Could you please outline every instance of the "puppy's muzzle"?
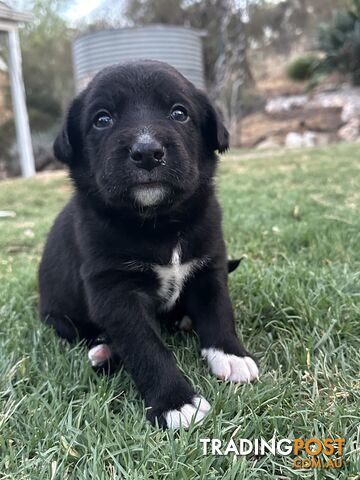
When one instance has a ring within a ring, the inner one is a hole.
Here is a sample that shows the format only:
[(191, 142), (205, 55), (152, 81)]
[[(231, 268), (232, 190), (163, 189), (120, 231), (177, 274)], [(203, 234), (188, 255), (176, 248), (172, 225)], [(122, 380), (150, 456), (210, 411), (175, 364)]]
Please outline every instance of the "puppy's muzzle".
[(144, 169), (148, 171), (152, 170), (160, 165), (165, 165), (166, 163), (165, 159), (166, 155), (165, 148), (157, 141), (153, 140), (153, 141), (144, 143), (142, 142), (136, 142), (132, 147), (130, 151), (130, 157), (138, 168)]

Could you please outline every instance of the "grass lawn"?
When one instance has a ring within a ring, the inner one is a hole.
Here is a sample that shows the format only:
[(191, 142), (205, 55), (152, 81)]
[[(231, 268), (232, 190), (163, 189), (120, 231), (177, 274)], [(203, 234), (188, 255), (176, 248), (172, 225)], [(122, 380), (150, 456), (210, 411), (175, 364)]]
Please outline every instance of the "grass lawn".
[[(71, 193), (70, 183), (63, 177), (43, 177), (36, 179), (7, 181), (0, 184), (0, 210), (16, 211), (16, 217), (0, 218), (0, 478), (17, 480), (194, 479), (359, 479), (359, 460), (360, 360), (360, 146), (342, 145), (328, 148), (290, 152), (248, 153), (230, 152), (222, 161), (218, 179), (219, 193), (224, 211), (224, 228), (230, 257), (247, 257), (230, 279), (230, 288), (239, 332), (249, 350), (257, 355), (261, 363), (261, 378), (255, 385), (239, 386), (219, 382), (211, 376), (205, 363), (199, 356), (196, 335), (181, 333), (164, 338), (176, 357), (178, 364), (194, 385), (212, 404), (213, 408), (203, 425), (175, 433), (155, 430), (145, 419), (144, 408), (128, 375), (123, 371), (110, 378), (96, 376), (88, 365), (86, 349), (82, 346), (69, 346), (58, 339), (52, 331), (39, 323), (37, 316), (37, 268), (44, 240), (55, 216)], [(343, 470), (294, 470), (292, 456), (203, 456), (200, 438), (218, 438), (227, 443), (233, 434), (235, 439), (276, 438), (346, 437), (344, 464)]]

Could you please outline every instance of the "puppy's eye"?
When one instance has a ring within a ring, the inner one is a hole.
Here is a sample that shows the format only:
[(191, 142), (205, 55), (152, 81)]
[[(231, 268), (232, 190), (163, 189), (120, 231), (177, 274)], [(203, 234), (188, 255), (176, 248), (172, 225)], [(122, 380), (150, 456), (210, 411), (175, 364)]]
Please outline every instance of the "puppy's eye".
[(176, 105), (173, 107), (172, 107), (170, 115), (170, 118), (178, 122), (182, 122), (182, 123), (186, 122), (189, 118), (187, 111), (184, 106)]
[(97, 113), (94, 119), (93, 124), (94, 128), (101, 130), (103, 129), (110, 128), (113, 124), (113, 119), (109, 112), (105, 111), (100, 111), (102, 112)]

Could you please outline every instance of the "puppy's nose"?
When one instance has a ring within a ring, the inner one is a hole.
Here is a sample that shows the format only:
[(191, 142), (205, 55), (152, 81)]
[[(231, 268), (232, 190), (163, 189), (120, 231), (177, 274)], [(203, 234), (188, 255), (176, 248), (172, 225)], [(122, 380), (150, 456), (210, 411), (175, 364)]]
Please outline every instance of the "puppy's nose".
[(137, 167), (150, 171), (159, 165), (165, 165), (165, 149), (159, 142), (155, 141), (144, 143), (139, 142), (135, 143), (131, 149), (130, 154), (131, 159), (135, 162)]

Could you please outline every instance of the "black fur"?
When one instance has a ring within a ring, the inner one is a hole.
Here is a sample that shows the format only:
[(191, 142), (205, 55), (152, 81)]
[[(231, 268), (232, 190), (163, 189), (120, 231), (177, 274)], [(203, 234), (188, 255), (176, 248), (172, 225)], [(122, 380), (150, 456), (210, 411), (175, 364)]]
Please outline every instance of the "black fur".
[[(203, 264), (188, 278), (174, 307), (190, 315), (199, 338), (201, 348), (215, 347), (240, 356), (248, 355), (237, 339), (227, 285), (228, 270), (236, 268), (235, 262), (228, 266), (221, 225), (221, 211), (214, 192), (213, 179), (217, 162), (215, 151), (224, 152), (228, 147), (228, 133), (207, 98), (173, 68), (160, 62), (144, 61), (114, 66), (101, 71), (72, 103), (62, 131), (55, 141), (54, 150), (57, 158), (68, 165), (75, 187), (74, 195), (57, 218), (48, 238), (40, 267), (40, 315), (42, 320), (55, 328), (58, 334), (69, 341), (79, 338), (91, 342), (99, 335), (105, 334), (111, 342), (111, 348), (131, 375), (149, 410), (149, 420), (164, 423), (163, 413), (189, 402), (196, 392), (179, 370), (172, 355), (161, 340), (157, 326), (158, 317), (164, 314), (162, 300), (158, 295), (159, 279), (151, 265), (168, 265), (175, 246), (181, 246), (181, 263), (203, 258)], [(140, 168), (131, 156), (139, 131), (151, 136), (164, 149), (165, 157), (154, 169)], [(144, 206), (134, 199), (136, 187), (150, 182), (164, 190), (164, 197), (154, 205)], [(111, 114), (112, 126), (100, 130), (93, 127), (94, 117), (103, 109)], [(173, 104), (185, 106), (189, 116), (188, 122), (179, 122), (169, 116)]]

